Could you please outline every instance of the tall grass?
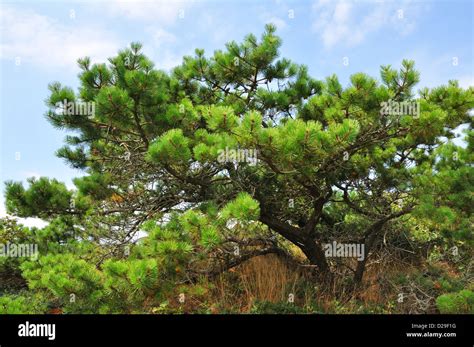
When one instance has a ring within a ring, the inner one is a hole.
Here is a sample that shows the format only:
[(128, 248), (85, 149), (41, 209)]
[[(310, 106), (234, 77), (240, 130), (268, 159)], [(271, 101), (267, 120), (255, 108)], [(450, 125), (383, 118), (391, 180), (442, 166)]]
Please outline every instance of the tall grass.
[(297, 283), (300, 277), (299, 273), (293, 269), (284, 260), (274, 255), (271, 254), (254, 258), (243, 264), (236, 270), (239, 275), (243, 290), (245, 294), (246, 300), (249, 304), (258, 301), (278, 302), (287, 301), (290, 294), (294, 295)]

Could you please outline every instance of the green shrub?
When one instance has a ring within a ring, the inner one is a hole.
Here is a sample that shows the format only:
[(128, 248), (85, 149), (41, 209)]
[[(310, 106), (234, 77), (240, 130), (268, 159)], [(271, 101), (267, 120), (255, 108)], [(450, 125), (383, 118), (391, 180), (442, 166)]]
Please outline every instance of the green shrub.
[(41, 314), (46, 312), (47, 308), (44, 299), (39, 295), (34, 296), (26, 295), (28, 296), (12, 295), (5, 295), (0, 297), (0, 314)]
[(474, 292), (469, 290), (461, 290), (460, 292), (454, 293), (444, 294), (440, 296), (436, 299), (436, 303), (438, 308), (441, 313), (474, 313)]

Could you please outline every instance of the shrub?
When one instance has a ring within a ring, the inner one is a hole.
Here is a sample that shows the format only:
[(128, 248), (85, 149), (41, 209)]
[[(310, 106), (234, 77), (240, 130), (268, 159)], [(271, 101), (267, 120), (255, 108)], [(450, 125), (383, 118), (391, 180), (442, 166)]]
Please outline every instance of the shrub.
[(469, 290), (461, 290), (460, 292), (454, 293), (444, 294), (440, 296), (436, 299), (436, 303), (438, 308), (441, 313), (474, 313), (474, 292)]

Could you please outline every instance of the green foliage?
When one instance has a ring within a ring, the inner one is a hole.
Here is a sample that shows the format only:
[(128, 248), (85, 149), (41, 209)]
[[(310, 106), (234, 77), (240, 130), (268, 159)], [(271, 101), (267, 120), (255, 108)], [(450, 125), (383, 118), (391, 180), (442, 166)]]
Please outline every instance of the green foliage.
[(172, 129), (167, 132), (155, 142), (151, 144), (148, 153), (148, 159), (151, 161), (156, 161), (170, 164), (171, 163), (186, 163), (191, 157), (191, 151), (189, 147), (189, 139), (184, 136), (181, 129)]
[(23, 276), (27, 280), (30, 290), (43, 289), (49, 294), (52, 300), (59, 300), (64, 308), (65, 312), (84, 313), (93, 313), (99, 308), (103, 295), (101, 291), (101, 273), (91, 264), (71, 254), (53, 254), (40, 257), (37, 262), (32, 261), (23, 263), (22, 266)]
[(292, 303), (286, 302), (280, 302), (274, 303), (266, 301), (259, 301), (254, 304), (250, 312), (254, 314), (300, 314), (309, 313), (305, 309)]
[(259, 216), (260, 211), (259, 207), (259, 203), (252, 198), (249, 194), (245, 193), (240, 193), (234, 200), (230, 202), (223, 208), (222, 213), (222, 219), (227, 220), (233, 218), (244, 221), (257, 220)]
[(92, 173), (91, 175), (78, 178), (75, 178), (73, 181), (77, 188), (79, 193), (85, 196), (89, 196), (97, 200), (102, 200), (110, 196), (114, 191), (110, 188), (111, 180), (110, 175), (106, 174)]
[(238, 121), (238, 117), (234, 114), (234, 110), (229, 107), (219, 106), (216, 107), (211, 107), (207, 110), (204, 111), (204, 116), (208, 125), (209, 129), (213, 131), (223, 130), (224, 131), (228, 131), (236, 127)]
[[(320, 257), (317, 248), (325, 242), (355, 240), (363, 242), (373, 239), (374, 248), (367, 252), (379, 252), (382, 247), (400, 249), (400, 243), (410, 239), (414, 254), (435, 244), (434, 251), (422, 256), (428, 259), (435, 254), (452, 262), (445, 254), (456, 244), (462, 255), (458, 269), (467, 269), (466, 259), (473, 245), (473, 151), (472, 110), (474, 106), (474, 88), (462, 89), (456, 80), (440, 87), (415, 91), (420, 77), (412, 61), (404, 60), (399, 70), (386, 65), (380, 68), (380, 81), (363, 73), (353, 74), (345, 87), (334, 74), (321, 81), (311, 78), (306, 67), (280, 57), (281, 41), (273, 25), (267, 25), (260, 39), (250, 33), (239, 43), (233, 41), (208, 57), (200, 48), (169, 73), (156, 69), (135, 42), (104, 64), (91, 64), (89, 57), (78, 59), (80, 87), (76, 91), (57, 82), (50, 84), (46, 116), (53, 126), (71, 132), (56, 154), (85, 175), (75, 179), (73, 191), (55, 179), (28, 179), (28, 188), (17, 182), (7, 182), (5, 191), (7, 212), (18, 217), (39, 217), (49, 222), (45, 228), (24, 228), (8, 220), (0, 222), (0, 241), (36, 243), (41, 247), (39, 261), (0, 259), (0, 272), (16, 280), (3, 289), (16, 292), (28, 285), (28, 295), (3, 298), (6, 312), (22, 312), (29, 297), (40, 296), (69, 313), (172, 312), (180, 312), (169, 297), (176, 294), (177, 284), (193, 282), (201, 276), (213, 275), (253, 255), (275, 251), (303, 257), (324, 276), (346, 274), (349, 261), (330, 262)], [(432, 277), (413, 279), (439, 296), (440, 311), (449, 311), (467, 296), (441, 293), (463, 290), (467, 280), (457, 281), (442, 273), (438, 283)], [(55, 109), (63, 102), (93, 102), (96, 111), (91, 114), (78, 114)], [(254, 312), (298, 312), (296, 305), (257, 303)], [(236, 155), (236, 150), (256, 152), (254, 166)], [(463, 145), (453, 141), (461, 124), (465, 127)], [(409, 103), (414, 109), (399, 108)]]
[(0, 296), (0, 314), (39, 314), (46, 313), (47, 308), (44, 299), (41, 295), (37, 294), (33, 296), (8, 295)]
[(5, 194), (7, 202), (6, 206), (9, 213), (22, 217), (34, 216), (48, 218), (55, 214), (63, 213), (67, 213), (70, 203), (71, 194), (63, 183), (58, 182), (56, 179), (49, 179), (45, 177), (38, 178), (40, 179), (30, 178), (28, 180), (30, 187), (26, 191), (21, 183), (11, 182), (6, 182), (6, 189)]
[(446, 294), (439, 296), (436, 300), (436, 304), (438, 308), (441, 313), (453, 313), (458, 314), (463, 313), (468, 314), (466, 313), (474, 314), (474, 292), (469, 290), (462, 290), (455, 293)]

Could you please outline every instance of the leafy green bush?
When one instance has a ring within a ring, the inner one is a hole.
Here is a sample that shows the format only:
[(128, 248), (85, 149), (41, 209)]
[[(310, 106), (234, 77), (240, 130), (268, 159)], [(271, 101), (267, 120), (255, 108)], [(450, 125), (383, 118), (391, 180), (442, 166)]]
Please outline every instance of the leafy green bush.
[(461, 290), (460, 292), (454, 293), (445, 294), (440, 296), (436, 299), (436, 303), (438, 308), (441, 313), (474, 313), (474, 292), (469, 290)]
[(5, 295), (0, 297), (0, 314), (38, 314), (45, 313), (47, 309), (47, 306), (41, 295), (28, 296), (12, 295)]

